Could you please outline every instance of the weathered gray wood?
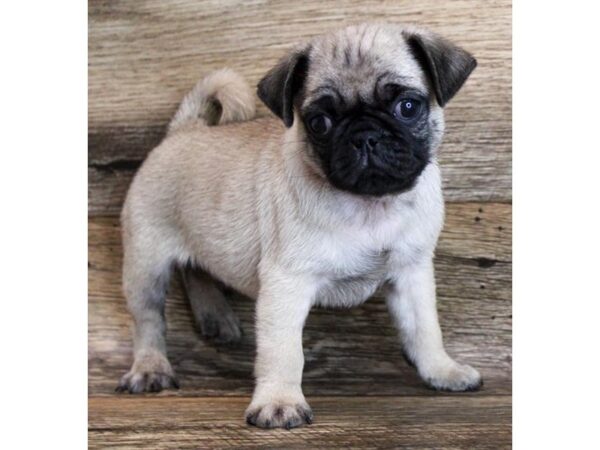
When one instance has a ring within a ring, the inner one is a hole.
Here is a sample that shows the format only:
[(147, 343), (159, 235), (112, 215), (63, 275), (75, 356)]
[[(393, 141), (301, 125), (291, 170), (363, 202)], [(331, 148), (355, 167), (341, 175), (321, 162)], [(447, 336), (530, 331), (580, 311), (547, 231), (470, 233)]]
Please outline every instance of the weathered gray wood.
[[(509, 1), (491, 1), (484, 4), (475, 0), (446, 2), (427, 0), (417, 3), (343, 0), (333, 5), (314, 0), (302, 2), (234, 1), (219, 2), (183, 0), (171, 3), (156, 1), (116, 2), (107, 0), (89, 2), (89, 113), (90, 215), (117, 214), (134, 168), (160, 140), (165, 126), (185, 92), (202, 76), (215, 69), (228, 66), (240, 71), (251, 83), (256, 83), (283, 53), (298, 41), (331, 29), (362, 20), (382, 20), (417, 23), (437, 31), (467, 48), (478, 58), (479, 66), (463, 89), (447, 108), (447, 132), (441, 157), (448, 200), (507, 201), (511, 196), (511, 10)], [(267, 115), (266, 107), (259, 105), (259, 115)]]
[(324, 397), (308, 398), (315, 412), (316, 421), (313, 425), (293, 430), (261, 430), (244, 424), (243, 414), (250, 398), (193, 398), (151, 397), (91, 398), (89, 405), (89, 448), (124, 447), (163, 448), (230, 448), (259, 449), (282, 448), (291, 449), (340, 448), (380, 448), (495, 449), (511, 448), (511, 402), (508, 396), (486, 397), (475, 394), (462, 394), (450, 397)]
[[(436, 261), (440, 317), (449, 352), (456, 357), (481, 369), (487, 381), (483, 392), (489, 394), (510, 392), (511, 374), (511, 316), (510, 204), (474, 204), (449, 204), (447, 212), (447, 225), (439, 244)], [(403, 361), (397, 337), (381, 298), (374, 298), (361, 307), (347, 311), (317, 310), (312, 312), (307, 323), (304, 340), (306, 361), (304, 383), (306, 395), (433, 395), (422, 384), (412, 369)], [(95, 218), (89, 223), (89, 392), (93, 395), (112, 395), (116, 381), (131, 362), (130, 318), (121, 293), (121, 247), (118, 221), (113, 218)], [(233, 307), (240, 317), (245, 334), (242, 344), (235, 348), (217, 347), (203, 340), (195, 331), (189, 307), (176, 280), (173, 284), (167, 303), (168, 350), (183, 387), (177, 395), (231, 395), (250, 394), (252, 387), (252, 366), (254, 351), (254, 335), (253, 324), (254, 302), (236, 295), (231, 297)]]

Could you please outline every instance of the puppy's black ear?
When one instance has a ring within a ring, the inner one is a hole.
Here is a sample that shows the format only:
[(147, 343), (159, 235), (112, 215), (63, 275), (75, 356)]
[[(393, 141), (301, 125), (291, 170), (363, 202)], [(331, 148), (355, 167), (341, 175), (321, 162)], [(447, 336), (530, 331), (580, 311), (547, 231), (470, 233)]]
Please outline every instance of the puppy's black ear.
[(291, 127), (293, 123), (293, 112), (294, 98), (301, 89), (303, 85), (308, 69), (308, 49), (304, 49), (292, 53), (281, 59), (276, 66), (269, 71), (258, 84), (257, 92), (258, 96), (272, 112), (282, 119), (287, 128)]
[(438, 103), (443, 107), (459, 90), (477, 65), (476, 59), (466, 51), (450, 42), (434, 34), (423, 34), (414, 33), (404, 35), (413, 53), (429, 77), (435, 92)]

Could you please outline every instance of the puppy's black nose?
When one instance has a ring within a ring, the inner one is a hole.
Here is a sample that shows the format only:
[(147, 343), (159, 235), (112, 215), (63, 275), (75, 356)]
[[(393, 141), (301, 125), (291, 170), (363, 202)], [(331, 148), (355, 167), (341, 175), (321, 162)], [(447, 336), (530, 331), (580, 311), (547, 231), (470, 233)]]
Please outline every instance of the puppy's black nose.
[(354, 134), (351, 140), (352, 145), (356, 150), (370, 151), (374, 150), (378, 142), (379, 137), (377, 132), (373, 131), (362, 131)]

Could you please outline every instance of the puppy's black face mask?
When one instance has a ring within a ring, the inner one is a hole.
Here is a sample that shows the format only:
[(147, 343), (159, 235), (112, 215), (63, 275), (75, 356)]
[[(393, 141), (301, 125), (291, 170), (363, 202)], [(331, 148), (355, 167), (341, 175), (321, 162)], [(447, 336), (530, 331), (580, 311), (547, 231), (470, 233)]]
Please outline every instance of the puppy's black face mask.
[(404, 192), (412, 188), (430, 160), (430, 147), (427, 97), (423, 94), (391, 83), (375, 94), (371, 103), (359, 102), (351, 106), (333, 89), (331, 93), (320, 97), (302, 110), (302, 117), (308, 137), (315, 151), (315, 155), (329, 181), (337, 188), (360, 195), (379, 196)]
[[(374, 24), (375, 32), (366, 40), (364, 30), (354, 39), (346, 33), (332, 35), (329, 40), (312, 43), (287, 55), (265, 75), (258, 85), (258, 95), (271, 111), (279, 117), (288, 128), (293, 125), (296, 112), (300, 115), (311, 147), (309, 155), (320, 168), (331, 184), (340, 189), (361, 195), (378, 196), (403, 192), (412, 188), (429, 162), (442, 132), (435, 120), (429, 120), (429, 105), (443, 107), (457, 93), (477, 64), (476, 60), (466, 51), (434, 34), (413, 32), (394, 27), (379, 27)], [(414, 62), (422, 69), (427, 79), (429, 92), (422, 92), (401, 84), (412, 77), (406, 75), (415, 72)], [(367, 95), (368, 85), (379, 71), (371, 63), (379, 60), (388, 62), (384, 67), (396, 67), (378, 75), (372, 92)], [(327, 67), (340, 69), (337, 79), (322, 69), (325, 60)], [(389, 41), (398, 39), (397, 51), (389, 52)], [(307, 87), (319, 79), (325, 85)], [(360, 91), (362, 100), (352, 99), (351, 95), (358, 96)], [(344, 88), (347, 92), (345, 98), (338, 90)], [(309, 78), (312, 65), (316, 75)], [(400, 70), (405, 63), (407, 70)], [(345, 85), (348, 78), (352, 84)]]

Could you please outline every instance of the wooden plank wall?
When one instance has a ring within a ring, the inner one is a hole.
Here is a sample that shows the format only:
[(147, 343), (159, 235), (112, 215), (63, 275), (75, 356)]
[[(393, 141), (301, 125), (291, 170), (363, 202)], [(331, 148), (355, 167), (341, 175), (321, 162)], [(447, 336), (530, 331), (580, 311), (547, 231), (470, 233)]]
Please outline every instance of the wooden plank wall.
[[(476, 56), (480, 65), (446, 110), (447, 131), (440, 154), (447, 202), (447, 218), (436, 256), (440, 318), (450, 354), (481, 369), (487, 384), (481, 392), (458, 397), (428, 392), (400, 356), (400, 347), (381, 298), (376, 298), (351, 311), (314, 311), (309, 318), (305, 335), (305, 394), (328, 413), (345, 408), (360, 415), (364, 407), (343, 396), (373, 396), (373, 410), (379, 401), (386, 411), (370, 411), (374, 418), (360, 427), (353, 427), (350, 413), (333, 432), (337, 422), (332, 416), (328, 435), (304, 435), (296, 442), (332, 446), (355, 428), (376, 443), (398, 431), (390, 421), (395, 397), (409, 398), (423, 409), (398, 414), (407, 419), (406, 444), (440, 447), (445, 432), (452, 448), (483, 448), (476, 434), (496, 449), (510, 444), (511, 346), (511, 1), (425, 0), (419, 2), (360, 0), (282, 2), (262, 0), (161, 0), (89, 0), (89, 377), (91, 446), (122, 445), (170, 446), (156, 441), (156, 428), (142, 428), (155, 411), (163, 411), (161, 397), (187, 399), (191, 407), (210, 407), (223, 414), (213, 425), (222, 433), (219, 446), (265, 447), (281, 445), (282, 441), (238, 440), (244, 423), (226, 428), (235, 419), (227, 409), (229, 404), (239, 416), (247, 399), (218, 403), (219, 398), (250, 395), (252, 387), (251, 371), (254, 351), (253, 302), (234, 295), (232, 305), (241, 318), (246, 338), (237, 348), (220, 348), (202, 340), (194, 329), (189, 310), (176, 278), (168, 298), (169, 354), (183, 386), (178, 393), (163, 393), (145, 404), (147, 416), (140, 415), (136, 426), (131, 425), (131, 411), (140, 399), (126, 403), (112, 392), (118, 379), (131, 362), (130, 322), (120, 288), (121, 245), (117, 218), (129, 181), (148, 152), (161, 140), (168, 121), (185, 92), (202, 76), (224, 66), (234, 68), (255, 84), (285, 51), (301, 40), (333, 28), (368, 19), (416, 23), (432, 29), (462, 45)], [(173, 408), (202, 429), (177, 431), (175, 417), (162, 431), (173, 447), (191, 447), (209, 437), (182, 405)], [(452, 428), (420, 426), (416, 420), (438, 425), (450, 413), (463, 425)], [(260, 117), (269, 114), (263, 104), (258, 107)], [(478, 415), (490, 414), (476, 425)], [(459, 419), (461, 411), (472, 411)]]

